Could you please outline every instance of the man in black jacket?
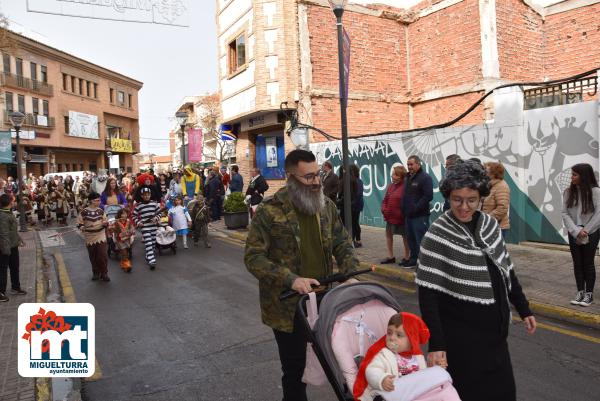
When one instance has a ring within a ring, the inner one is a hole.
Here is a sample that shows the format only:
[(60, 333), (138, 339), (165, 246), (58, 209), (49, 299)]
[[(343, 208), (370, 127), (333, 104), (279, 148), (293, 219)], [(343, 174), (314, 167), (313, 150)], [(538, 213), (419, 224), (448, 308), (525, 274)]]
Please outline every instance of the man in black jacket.
[(249, 203), (251, 207), (251, 216), (253, 216), (256, 206), (262, 202), (265, 192), (270, 188), (266, 181), (264, 177), (262, 176), (259, 168), (253, 168), (251, 171), (251, 177), (252, 177), (246, 192), (246, 199)]
[(433, 198), (433, 186), (432, 179), (421, 167), (421, 160), (417, 155), (411, 155), (407, 161), (407, 166), (409, 174), (405, 182), (405, 190), (402, 205), (402, 209), (405, 220), (405, 229), (410, 250), (410, 257), (408, 262), (400, 264), (403, 267), (409, 268), (415, 266), (418, 258), (421, 240), (429, 228), (430, 203)]
[(323, 163), (322, 168), (323, 173), (322, 176), (322, 182), (324, 195), (328, 197), (335, 203), (337, 203), (337, 195), (339, 187), (339, 179), (333, 170), (332, 164), (328, 161)]

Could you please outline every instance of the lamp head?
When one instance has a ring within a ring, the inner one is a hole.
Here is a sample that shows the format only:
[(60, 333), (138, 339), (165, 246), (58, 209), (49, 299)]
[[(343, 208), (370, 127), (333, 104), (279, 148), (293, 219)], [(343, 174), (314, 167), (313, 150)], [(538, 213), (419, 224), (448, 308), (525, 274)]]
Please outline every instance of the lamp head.
[(180, 126), (185, 126), (187, 122), (188, 116), (187, 112), (180, 111), (175, 114), (175, 116)]
[(329, 3), (332, 9), (332, 10), (341, 9), (343, 10), (344, 9), (348, 2), (348, 0), (329, 0)]
[(308, 128), (297, 127), (293, 129), (289, 132), (290, 139), (294, 145), (298, 148), (303, 149), (308, 149)]
[(10, 120), (13, 127), (17, 129), (21, 128), (22, 125), (26, 115), (18, 111), (13, 111), (10, 115)]
[(106, 154), (109, 159), (112, 155), (112, 152), (111, 151), (107, 151)]

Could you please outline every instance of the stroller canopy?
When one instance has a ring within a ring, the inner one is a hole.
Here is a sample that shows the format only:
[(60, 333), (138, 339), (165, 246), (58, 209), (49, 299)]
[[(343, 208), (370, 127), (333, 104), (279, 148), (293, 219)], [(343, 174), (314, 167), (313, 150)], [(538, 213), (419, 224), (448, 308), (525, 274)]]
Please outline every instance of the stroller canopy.
[(338, 383), (342, 385), (345, 381), (343, 374), (336, 359), (331, 342), (333, 328), (337, 317), (355, 306), (360, 305), (372, 300), (378, 300), (399, 312), (401, 311), (400, 305), (388, 289), (379, 284), (366, 282), (345, 285), (341, 285), (329, 291), (322, 299), (319, 310), (319, 316), (313, 330), (313, 333), (320, 348)]

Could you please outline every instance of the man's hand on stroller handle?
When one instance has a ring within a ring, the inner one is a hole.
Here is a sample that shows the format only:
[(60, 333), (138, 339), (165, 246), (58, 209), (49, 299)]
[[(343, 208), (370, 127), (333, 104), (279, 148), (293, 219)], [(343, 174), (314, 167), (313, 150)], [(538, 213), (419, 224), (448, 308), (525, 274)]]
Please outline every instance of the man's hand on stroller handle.
[(291, 288), (295, 291), (300, 294), (306, 294), (313, 291), (312, 285), (316, 287), (321, 286), (318, 280), (311, 278), (298, 277), (300, 278), (295, 279), (293, 283)]
[(432, 352), (429, 352), (427, 356), (427, 363), (428, 367), (439, 366), (445, 369), (449, 366), (448, 365), (446, 357), (446, 351), (436, 351)]

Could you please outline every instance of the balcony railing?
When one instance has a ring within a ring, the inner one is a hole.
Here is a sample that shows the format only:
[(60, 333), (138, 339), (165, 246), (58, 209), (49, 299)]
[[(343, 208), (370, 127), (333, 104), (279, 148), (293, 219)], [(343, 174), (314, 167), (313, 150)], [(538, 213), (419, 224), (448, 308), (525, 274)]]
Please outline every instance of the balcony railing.
[(40, 81), (30, 79), (23, 76), (5, 72), (2, 72), (1, 75), (2, 81), (2, 85), (15, 88), (21, 88), (33, 91), (40, 94), (48, 96), (53, 96), (53, 85)]
[[(41, 115), (37, 114), (25, 113), (25, 119), (22, 125), (23, 127), (44, 128), (55, 128), (55, 118)], [(11, 124), (10, 119), (10, 112), (4, 110), (4, 122), (7, 124)]]

